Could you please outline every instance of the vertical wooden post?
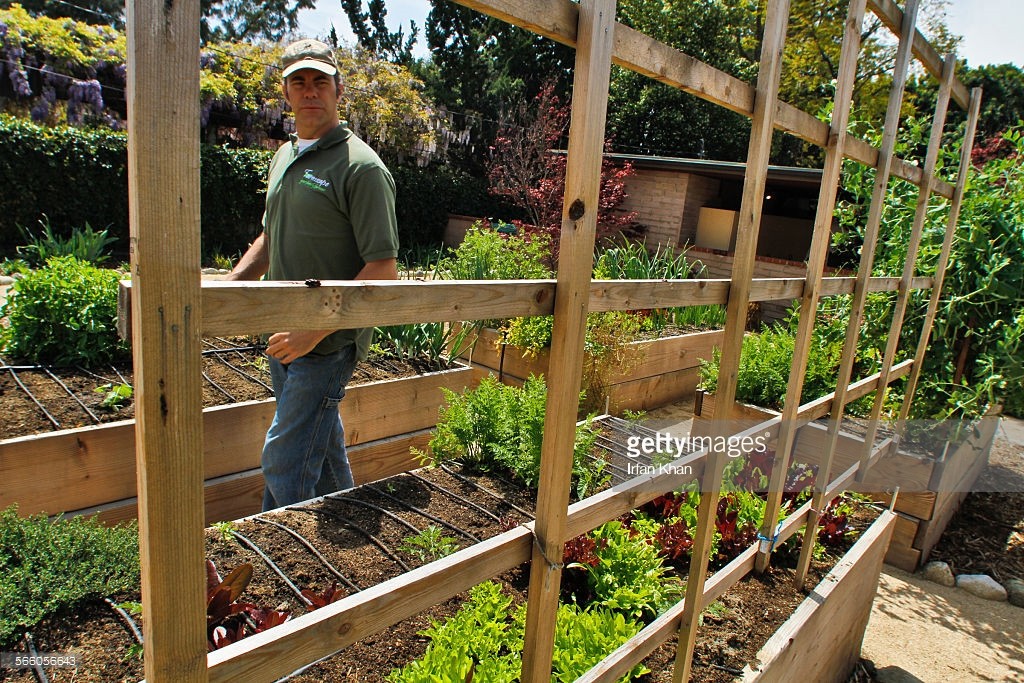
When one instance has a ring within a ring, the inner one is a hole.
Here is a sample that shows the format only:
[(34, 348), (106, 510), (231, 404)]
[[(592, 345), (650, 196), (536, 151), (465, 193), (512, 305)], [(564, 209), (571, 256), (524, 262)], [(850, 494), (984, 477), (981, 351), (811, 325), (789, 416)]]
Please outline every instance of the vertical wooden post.
[(839, 431), (844, 412), (859, 339), (864, 310), (890, 175), (900, 120), (900, 112), (916, 27), (918, 0), (907, 0), (900, 34), (892, 85), (888, 102), (873, 191), (864, 237), (844, 346), (837, 377), (837, 384), (828, 426), (828, 432), (823, 461), (819, 467), (815, 480), (813, 501), (806, 525), (795, 577), (795, 584), (802, 587), (809, 567), (817, 533), (817, 524), (824, 500), (824, 495), (831, 477), (831, 467), (838, 440)]
[[(737, 231), (736, 248), (727, 307), (727, 318), (719, 370), (714, 427), (720, 436), (727, 436), (737, 385), (738, 371), (750, 294), (770, 153), (789, 11), (789, 0), (769, 0), (755, 98), (744, 185)], [(723, 471), (727, 458), (723, 439), (715, 439), (716, 447), (709, 455), (710, 460), (703, 476), (697, 526), (694, 536), (683, 612), (681, 620), (673, 679), (677, 683), (688, 680), (700, 613)]]
[(908, 381), (898, 423), (897, 435), (902, 435), (919, 379), (922, 364), (936, 315), (952, 244), (971, 165), (971, 156), (980, 110), (982, 92), (980, 88), (972, 89), (967, 121), (961, 150), (959, 171), (951, 203), (944, 240), (936, 267), (932, 289), (928, 307), (916, 350), (913, 366)]
[(616, 0), (585, 0), (580, 4), (577, 48), (558, 267), (554, 306), (554, 318), (547, 383), (547, 402), (530, 579), (522, 678), (525, 683), (547, 683), (550, 679), (565, 530), (581, 380), (584, 342), (592, 268), (611, 61), (614, 39)]
[(863, 481), (867, 473), (889, 382), (889, 377), (894, 361), (911, 292), (911, 283), (914, 273), (929, 202), (935, 181), (935, 170), (953, 84), (956, 62), (955, 55), (949, 54), (945, 60), (923, 170), (922, 183), (919, 190), (912, 227), (897, 297), (896, 305), (888, 334), (873, 405), (864, 439), (863, 451), (857, 476), (857, 481)]
[(136, 402), (137, 467), (146, 677), (151, 683), (206, 681), (203, 473), (201, 418), (199, 147), (198, 122), (199, 78), (198, 58), (200, 9), (198, 0), (143, 0), (127, 3), (128, 61), (129, 203), (133, 291), (132, 325)]
[(866, 0), (853, 0), (850, 4), (845, 25), (829, 139), (824, 164), (814, 228), (808, 261), (794, 346), (794, 354), (783, 407), (780, 431), (771, 473), (765, 510), (760, 532), (761, 542), (755, 564), (756, 571), (763, 572), (768, 567), (774, 543), (775, 520), (778, 516), (797, 429), (797, 417), (816, 317), (824, 268), (830, 242), (834, 210), (842, 167), (860, 46), (860, 32), (866, 8)]

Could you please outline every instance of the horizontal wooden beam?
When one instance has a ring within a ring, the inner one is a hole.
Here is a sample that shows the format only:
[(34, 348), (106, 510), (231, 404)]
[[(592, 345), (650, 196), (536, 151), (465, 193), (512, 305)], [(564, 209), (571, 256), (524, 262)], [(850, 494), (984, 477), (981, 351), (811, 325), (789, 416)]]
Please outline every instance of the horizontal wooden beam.
[[(754, 109), (754, 88), (749, 84), (618, 22), (615, 27), (613, 63), (748, 117), (752, 117)], [(454, 0), (458, 3), (571, 47), (575, 47), (578, 7), (569, 0), (485, 0)], [(828, 145), (829, 125), (792, 105), (779, 101), (774, 119), (775, 127), (823, 148)], [(878, 149), (858, 138), (850, 137), (844, 153), (847, 157), (874, 168), (878, 168)], [(891, 174), (920, 186), (923, 180), (921, 168), (894, 157)], [(936, 177), (934, 192), (951, 199), (953, 186)], [(955, 92), (967, 92), (963, 85), (957, 82)], [(935, 73), (941, 74), (941, 59), (937, 59), (939, 67)], [(920, 48), (915, 36), (914, 48)], [(968, 99), (964, 96), (963, 107)]]
[[(913, 38), (912, 51), (924, 67), (927, 72), (937, 79), (941, 79), (943, 68), (943, 58), (927, 40), (925, 36), (919, 31), (915, 31)], [(903, 20), (903, 10), (892, 0), (868, 0), (869, 7), (888, 29), (899, 37)], [(966, 86), (955, 78), (952, 87), (952, 96), (965, 112), (969, 109), (970, 94)]]
[[(315, 288), (296, 282), (267, 281), (255, 282), (204, 281), (202, 289), (202, 334), (211, 335), (265, 334), (284, 329), (309, 329), (382, 326), (434, 321), (455, 321), (552, 315), (555, 284), (553, 280), (457, 281), (398, 281), (325, 281)], [(730, 279), (693, 279), (689, 280), (595, 280), (591, 282), (589, 310), (593, 312), (726, 304)], [(802, 296), (804, 278), (754, 278), (751, 287), (751, 301), (789, 300)], [(822, 297), (852, 293), (855, 279), (849, 277), (823, 278)], [(118, 329), (130, 329), (131, 281), (121, 281)], [(897, 291), (901, 278), (870, 277), (869, 291)], [(912, 281), (913, 289), (930, 288), (933, 279), (919, 276)]]

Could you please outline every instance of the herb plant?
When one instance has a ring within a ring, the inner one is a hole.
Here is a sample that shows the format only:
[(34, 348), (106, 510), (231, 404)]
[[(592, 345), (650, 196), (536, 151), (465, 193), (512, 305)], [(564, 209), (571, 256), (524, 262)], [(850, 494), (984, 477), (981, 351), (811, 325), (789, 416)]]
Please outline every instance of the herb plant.
[(447, 556), (458, 550), (458, 543), (455, 538), (444, 535), (441, 527), (434, 525), (428, 525), (418, 534), (409, 536), (404, 539), (399, 550), (415, 557), (424, 563), (430, 562)]
[(17, 506), (0, 511), (0, 647), (7, 649), (21, 634), (42, 620), (88, 600), (138, 590), (140, 578), (137, 529), (134, 524), (108, 528), (94, 520), (80, 517), (50, 520), (43, 514), (23, 518), (18, 516)]
[(133, 387), (125, 383), (107, 383), (95, 388), (93, 392), (103, 394), (103, 398), (100, 404), (103, 408), (113, 411), (116, 411), (128, 405), (133, 397)]
[(0, 347), (11, 356), (39, 363), (94, 366), (127, 357), (129, 345), (119, 340), (116, 330), (118, 281), (122, 277), (117, 271), (101, 269), (69, 256), (51, 258), (44, 267), (14, 282), (6, 302), (0, 309), (0, 317), (7, 316), (10, 327), (0, 329)]

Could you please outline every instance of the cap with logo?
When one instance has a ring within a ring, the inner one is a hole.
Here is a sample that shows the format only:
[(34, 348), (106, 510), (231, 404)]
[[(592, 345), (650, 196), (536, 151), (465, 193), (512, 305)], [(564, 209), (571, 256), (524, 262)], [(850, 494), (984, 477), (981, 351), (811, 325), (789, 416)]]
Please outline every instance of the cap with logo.
[(290, 44), (285, 50), (282, 56), (282, 78), (286, 78), (297, 70), (311, 68), (332, 76), (338, 73), (337, 65), (333, 50), (327, 45), (319, 41), (306, 39)]

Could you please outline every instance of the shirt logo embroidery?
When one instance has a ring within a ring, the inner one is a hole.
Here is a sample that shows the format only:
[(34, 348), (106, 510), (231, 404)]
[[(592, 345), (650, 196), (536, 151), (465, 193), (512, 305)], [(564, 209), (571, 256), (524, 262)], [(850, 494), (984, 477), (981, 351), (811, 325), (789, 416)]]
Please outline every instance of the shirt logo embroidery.
[(305, 169), (303, 176), (299, 182), (300, 184), (320, 192), (325, 192), (330, 186), (330, 182), (324, 179), (317, 177), (312, 169)]

